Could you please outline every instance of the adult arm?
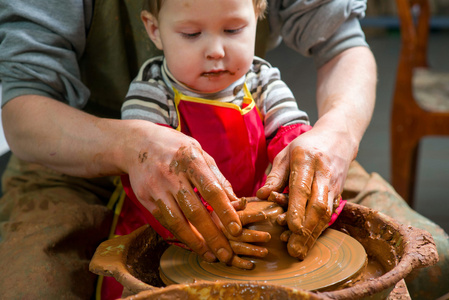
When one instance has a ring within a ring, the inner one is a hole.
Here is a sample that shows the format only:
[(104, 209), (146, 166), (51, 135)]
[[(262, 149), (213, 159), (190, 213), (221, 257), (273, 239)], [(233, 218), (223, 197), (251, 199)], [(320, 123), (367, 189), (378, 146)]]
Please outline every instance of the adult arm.
[[(307, 49), (306, 53), (320, 54), (314, 57), (318, 65), (317, 98), (319, 118), (313, 128), (295, 139), (275, 158), (273, 168), (267, 179), (267, 183), (258, 193), (259, 197), (266, 198), (271, 191), (282, 191), (288, 181), (290, 194), (287, 215), (287, 222), (291, 233), (288, 244), (289, 253), (293, 256), (303, 259), (320, 234), (327, 226), (335, 205), (339, 198), (350, 163), (356, 156), (359, 144), (371, 118), (375, 101), (376, 67), (372, 53), (366, 45), (357, 41), (364, 40), (362, 36), (356, 34), (358, 23), (349, 13), (347, 20), (340, 25), (340, 31), (329, 36), (327, 43), (319, 43)], [(334, 1), (329, 5), (340, 5)], [(329, 53), (334, 55), (329, 59)]]
[[(165, 219), (186, 244), (210, 261), (217, 256), (221, 261), (230, 262), (233, 253), (227, 238), (216, 226), (198, 226), (199, 221), (205, 219), (211, 222), (209, 214), (190, 204), (195, 201), (188, 195), (181, 193), (188, 184), (199, 186), (198, 181), (202, 179), (202, 189), (209, 193), (205, 197), (216, 210), (220, 219), (230, 233), (237, 236), (241, 231), (241, 222), (231, 203), (229, 188), (214, 166), (213, 162), (192, 139), (183, 138), (178, 139), (174, 130), (160, 128), (148, 122), (138, 121), (125, 121), (99, 118), (80, 111), (90, 94), (81, 81), (77, 62), (82, 56), (85, 44), (85, 36), (90, 20), (91, 7), (87, 1), (68, 1), (61, 4), (19, 0), (13, 2), (0, 0), (0, 77), (2, 81), (3, 97), (2, 117), (6, 137), (13, 152), (22, 159), (41, 164), (69, 175), (84, 177), (106, 176), (130, 173), (142, 180), (132, 183), (136, 191), (146, 191), (150, 181), (155, 191), (155, 201), (160, 200)], [(187, 168), (175, 172), (169, 169), (175, 160)], [(190, 226), (184, 214), (179, 215), (181, 205), (185, 211), (190, 211)], [(150, 203), (147, 191), (143, 200)], [(153, 181), (145, 180), (152, 177)]]
[(192, 186), (196, 186), (214, 208), (225, 227), (233, 235), (240, 235), (241, 225), (239, 218), (232, 205), (232, 196), (227, 185), (210, 157), (202, 151), (197, 142), (169, 128), (165, 128), (146, 121), (134, 120), (119, 120), (99, 118), (49, 98), (35, 95), (24, 95), (10, 101), (2, 108), (2, 119), (6, 137), (12, 151), (19, 157), (25, 160), (42, 164), (52, 169), (69, 175), (83, 177), (109, 176), (127, 173), (139, 179), (133, 187), (142, 198), (144, 206), (152, 211), (156, 210), (166, 226), (193, 250), (212, 262), (216, 257), (225, 262), (231, 262), (233, 252), (226, 237), (214, 223), (203, 205), (199, 206)]
[[(289, 157), (290, 165), (290, 176), (289, 189), (290, 193), (287, 220), (290, 229), (293, 233), (289, 239), (288, 248), (291, 255), (303, 259), (318, 237), (326, 227), (342, 192), (344, 183), (350, 163), (356, 157), (360, 141), (370, 121), (374, 106), (375, 96), (376, 69), (373, 57), (369, 49), (364, 47), (347, 50), (319, 69), (317, 96), (319, 119), (311, 130), (295, 139), (285, 150), (284, 155)], [(282, 153), (279, 159), (283, 158)]]

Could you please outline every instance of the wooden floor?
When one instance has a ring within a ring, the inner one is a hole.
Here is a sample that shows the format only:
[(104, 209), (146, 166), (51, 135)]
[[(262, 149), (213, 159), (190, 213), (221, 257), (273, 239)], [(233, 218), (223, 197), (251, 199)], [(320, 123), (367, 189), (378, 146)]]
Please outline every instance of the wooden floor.
[[(390, 108), (393, 91), (399, 48), (399, 33), (394, 30), (381, 32), (375, 32), (367, 33), (367, 39), (376, 59), (378, 67), (378, 81), (376, 105), (373, 119), (361, 143), (357, 159), (368, 172), (377, 172), (388, 181), (390, 180), (389, 167), (390, 160), (389, 153), (389, 128)], [(421, 144), (419, 167), (416, 189), (415, 208), (418, 212), (435, 222), (449, 232), (449, 137), (433, 137), (425, 139)], [(279, 67), (283, 79), (293, 91), (301, 108), (309, 113), (312, 123), (317, 120), (317, 112), (315, 104), (315, 82), (316, 73), (314, 69), (313, 62), (309, 59), (302, 58), (293, 51), (285, 46), (281, 45), (267, 54), (266, 58), (274, 66)], [(449, 49), (449, 31), (439, 31), (431, 33), (430, 44), (430, 64), (449, 71), (449, 60), (447, 49)]]

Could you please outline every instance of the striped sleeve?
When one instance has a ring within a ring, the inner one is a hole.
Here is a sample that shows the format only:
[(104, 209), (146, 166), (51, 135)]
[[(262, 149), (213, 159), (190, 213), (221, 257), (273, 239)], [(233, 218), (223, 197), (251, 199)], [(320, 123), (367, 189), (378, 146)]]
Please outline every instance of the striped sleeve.
[(264, 118), (265, 135), (267, 139), (273, 138), (280, 127), (298, 123), (309, 125), (309, 119), (307, 113), (299, 109), (297, 102), (292, 92), (285, 83), (281, 80), (279, 70), (270, 66), (268, 63), (260, 59), (256, 59), (253, 68), (253, 72), (250, 80), (255, 89), (251, 91), (258, 107)]
[(176, 128), (177, 124), (173, 124), (177, 122), (176, 113), (173, 101), (169, 92), (160, 75), (160, 64), (152, 64), (151, 61), (142, 66), (140, 73), (130, 85), (127, 95), (121, 109), (122, 119), (137, 119), (150, 121), (156, 123), (170, 126)]

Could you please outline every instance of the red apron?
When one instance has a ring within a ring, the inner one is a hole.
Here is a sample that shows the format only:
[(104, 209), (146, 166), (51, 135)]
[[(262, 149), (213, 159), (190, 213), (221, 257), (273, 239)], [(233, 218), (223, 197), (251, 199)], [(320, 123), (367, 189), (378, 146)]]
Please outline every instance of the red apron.
[[(244, 86), (245, 96), (243, 100), (242, 108), (234, 104), (196, 98), (183, 95), (175, 90), (175, 104), (177, 109), (179, 124), (177, 130), (196, 139), (207, 153), (213, 157), (219, 169), (230, 182), (237, 197), (254, 196), (258, 189), (264, 184), (266, 177), (265, 171), (269, 163), (263, 124), (257, 108), (245, 84)], [(138, 228), (137, 224), (142, 220), (147, 220), (140, 225), (148, 223), (165, 239), (169, 242), (176, 243), (176, 241), (171, 233), (163, 227), (137, 199), (132, 190), (129, 181), (129, 176), (122, 176), (123, 188), (131, 201), (125, 200), (122, 210), (130, 211), (126, 217), (122, 211), (120, 219), (117, 225), (116, 234), (120, 235), (127, 234)], [(136, 212), (127, 208), (128, 205), (136, 206)], [(143, 214), (135, 221), (137, 214)]]
[(265, 171), (269, 164), (263, 124), (257, 108), (245, 84), (244, 86), (245, 95), (243, 101), (242, 108), (234, 104), (185, 96), (175, 91), (175, 102), (180, 123), (178, 130), (196, 139), (207, 153), (213, 157), (223, 175), (231, 182), (234, 191), (238, 197), (253, 196), (266, 180)]

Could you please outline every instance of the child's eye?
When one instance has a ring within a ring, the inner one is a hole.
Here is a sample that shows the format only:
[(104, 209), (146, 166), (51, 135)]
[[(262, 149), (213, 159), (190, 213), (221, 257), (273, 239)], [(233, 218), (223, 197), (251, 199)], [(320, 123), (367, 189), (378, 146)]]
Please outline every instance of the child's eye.
[(224, 29), (225, 33), (232, 34), (236, 34), (242, 31), (244, 29), (242, 28), (239, 28), (235, 29), (225, 29), (225, 31)]
[(187, 39), (192, 39), (197, 37), (200, 36), (201, 32), (196, 32), (192, 33), (181, 33), (182, 36)]

